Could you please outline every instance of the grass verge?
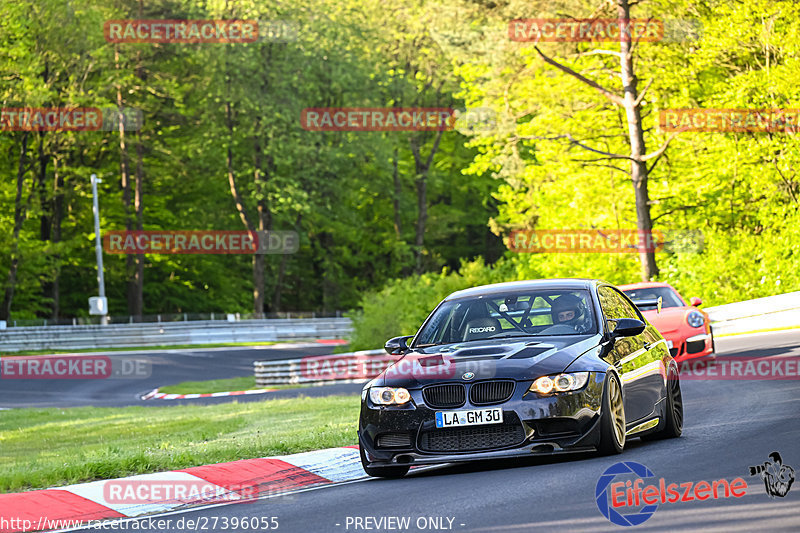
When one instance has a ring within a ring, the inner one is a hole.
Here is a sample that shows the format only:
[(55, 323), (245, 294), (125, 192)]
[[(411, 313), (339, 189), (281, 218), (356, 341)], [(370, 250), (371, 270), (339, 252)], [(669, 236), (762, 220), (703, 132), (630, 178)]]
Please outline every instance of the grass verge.
[(356, 444), (356, 435), (359, 401), (358, 396), (331, 396), (322, 398), (298, 398), (201, 406), (195, 405), (159, 407), (14, 409), (0, 413), (0, 492), (11, 492), (147, 473), (242, 459), (288, 454), (318, 449)]
[[(158, 391), (168, 394), (197, 394), (221, 392), (249, 390), (262, 388), (256, 385), (255, 376), (247, 376), (234, 378), (200, 381), (191, 381), (159, 387)], [(274, 386), (262, 387), (269, 389), (285, 389), (301, 387), (303, 385), (272, 385)]]

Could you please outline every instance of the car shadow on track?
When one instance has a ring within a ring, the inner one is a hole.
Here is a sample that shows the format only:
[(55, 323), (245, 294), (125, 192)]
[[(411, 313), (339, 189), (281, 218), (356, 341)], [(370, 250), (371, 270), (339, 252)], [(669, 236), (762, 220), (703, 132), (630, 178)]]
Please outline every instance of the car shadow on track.
[(626, 443), (625, 450), (622, 454), (617, 455), (601, 456), (593, 452), (567, 453), (535, 456), (485, 460), (481, 460), (465, 463), (448, 463), (435, 468), (427, 468), (416, 471), (412, 469), (407, 476), (418, 478), (467, 473), (475, 473), (489, 471), (550, 465), (565, 463), (576, 463), (594, 460), (603, 460), (614, 459), (614, 462), (625, 460), (628, 453), (641, 447), (645, 447), (655, 443), (645, 442), (635, 437)]

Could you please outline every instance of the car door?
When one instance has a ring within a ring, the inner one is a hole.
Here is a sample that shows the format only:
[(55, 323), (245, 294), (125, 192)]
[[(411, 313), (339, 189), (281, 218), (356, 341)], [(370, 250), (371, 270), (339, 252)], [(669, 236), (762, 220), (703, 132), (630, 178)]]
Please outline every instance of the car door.
[[(662, 396), (663, 378), (659, 370), (661, 359), (651, 352), (652, 342), (646, 342), (647, 329), (637, 336), (617, 338), (611, 351), (612, 362), (620, 374), (623, 384), (625, 413), (627, 425), (630, 427), (653, 412), (656, 404)], [(618, 290), (610, 286), (600, 286), (598, 292), (608, 330), (612, 332), (616, 325), (615, 319), (630, 318), (646, 322), (634, 305)]]

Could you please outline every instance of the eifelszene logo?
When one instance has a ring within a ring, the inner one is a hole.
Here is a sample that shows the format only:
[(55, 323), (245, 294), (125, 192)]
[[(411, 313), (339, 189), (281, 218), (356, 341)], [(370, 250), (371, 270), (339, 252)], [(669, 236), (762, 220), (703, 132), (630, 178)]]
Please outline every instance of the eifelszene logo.
[[(646, 521), (657, 510), (658, 505), (654, 503), (643, 507), (634, 513), (630, 513), (624, 516), (615, 510), (616, 498), (613, 498), (615, 486), (621, 484), (612, 482), (617, 476), (632, 474), (638, 477), (637, 482), (642, 481), (642, 478), (650, 478), (655, 476), (651, 470), (642, 464), (634, 462), (619, 462), (606, 469), (598, 480), (596, 487), (596, 502), (601, 513), (613, 523), (622, 526), (638, 525)], [(609, 497), (609, 488), (610, 484), (612, 488), (612, 498)], [(630, 487), (631, 481), (620, 483)], [(634, 482), (634, 486), (638, 488), (638, 484)], [(636, 499), (638, 503), (638, 493)]]
[(788, 493), (795, 478), (794, 470), (791, 466), (783, 464), (781, 456), (779, 452), (775, 451), (769, 455), (770, 461), (767, 461), (760, 465), (748, 467), (750, 476), (760, 475), (764, 482), (766, 493), (772, 498), (776, 496), (783, 497)]
[(732, 480), (720, 479), (710, 482), (705, 480), (696, 482), (668, 483), (662, 476), (655, 483), (645, 484), (645, 478), (655, 478), (655, 474), (646, 466), (636, 462), (626, 461), (616, 463), (604, 471), (598, 480), (595, 494), (597, 506), (601, 513), (613, 523), (622, 526), (635, 526), (643, 523), (653, 515), (660, 504), (735, 497), (740, 498), (745, 495), (748, 486), (746, 481), (739, 477)]

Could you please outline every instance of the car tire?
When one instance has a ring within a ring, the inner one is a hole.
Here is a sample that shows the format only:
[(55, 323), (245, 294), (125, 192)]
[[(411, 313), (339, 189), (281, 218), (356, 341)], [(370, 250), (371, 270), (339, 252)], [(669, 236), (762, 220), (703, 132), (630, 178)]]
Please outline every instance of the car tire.
[(642, 440), (649, 441), (663, 439), (680, 437), (682, 433), (683, 421), (683, 409), (682, 396), (679, 377), (677, 371), (670, 370), (667, 381), (667, 394), (664, 417), (665, 417), (665, 424), (664, 428), (654, 433), (642, 436)]
[(363, 447), (359, 446), (360, 455), (362, 466), (366, 474), (372, 477), (393, 478), (403, 478), (408, 472), (411, 466), (405, 466), (397, 465), (399, 466), (376, 467), (369, 466)]
[(602, 411), (600, 423), (600, 441), (597, 447), (599, 455), (610, 455), (622, 453), (626, 439), (626, 426), (623, 397), (620, 383), (616, 375), (608, 372), (603, 394)]

